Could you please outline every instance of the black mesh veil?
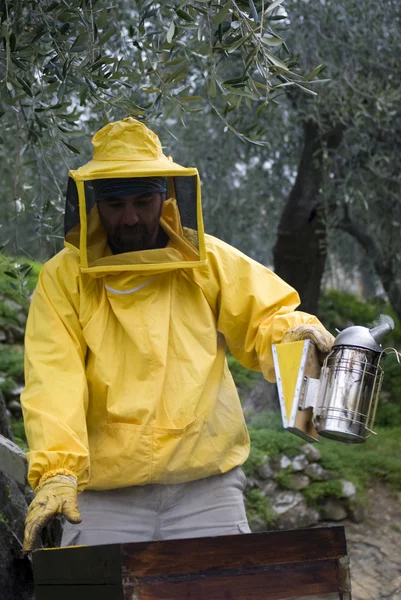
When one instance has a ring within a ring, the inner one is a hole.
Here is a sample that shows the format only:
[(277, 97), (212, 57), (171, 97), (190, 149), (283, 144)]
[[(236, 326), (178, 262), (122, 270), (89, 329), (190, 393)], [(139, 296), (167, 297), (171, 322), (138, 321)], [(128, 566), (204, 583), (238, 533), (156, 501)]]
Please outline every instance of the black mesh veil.
[[(97, 216), (98, 212), (97, 203), (92, 179), (77, 183), (73, 177), (69, 177), (66, 198), (66, 206), (64, 222), (64, 231), (67, 242), (76, 247), (81, 246), (80, 235), (81, 226), (79, 205), (80, 201), (85, 203), (87, 238), (86, 242), (89, 259), (91, 254), (92, 235), (95, 226), (103, 228)], [(170, 217), (177, 225), (177, 213), (182, 236), (198, 251), (198, 215), (198, 196), (199, 187), (197, 175), (176, 175), (168, 177), (168, 189), (166, 207), (173, 200), (175, 208), (172, 215), (170, 206)]]
[[(80, 225), (79, 204), (78, 192), (76, 183), (70, 176), (68, 180), (66, 198), (66, 206), (64, 218), (64, 235), (66, 236), (73, 229)], [(85, 189), (85, 198), (86, 214), (88, 215), (94, 206), (96, 202), (93, 187), (90, 182), (86, 182)]]
[(197, 230), (196, 198), (196, 184), (197, 186), (196, 178), (192, 176), (182, 176), (180, 177), (173, 177), (175, 191), (175, 195), (181, 219), (182, 226), (195, 230)]

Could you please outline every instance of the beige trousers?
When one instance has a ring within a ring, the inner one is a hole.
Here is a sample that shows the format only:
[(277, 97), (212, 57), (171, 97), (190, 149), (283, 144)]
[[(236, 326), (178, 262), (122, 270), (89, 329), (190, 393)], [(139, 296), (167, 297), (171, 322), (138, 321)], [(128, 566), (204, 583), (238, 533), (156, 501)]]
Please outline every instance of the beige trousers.
[(187, 483), (169, 485), (155, 484), (102, 491), (84, 491), (78, 498), (82, 519), (81, 524), (73, 525), (67, 522), (64, 527), (61, 546), (82, 545), (99, 545), (104, 544), (201, 537), (250, 533), (244, 506), (243, 493), (246, 483), (246, 477), (241, 468), (237, 467), (226, 473)]

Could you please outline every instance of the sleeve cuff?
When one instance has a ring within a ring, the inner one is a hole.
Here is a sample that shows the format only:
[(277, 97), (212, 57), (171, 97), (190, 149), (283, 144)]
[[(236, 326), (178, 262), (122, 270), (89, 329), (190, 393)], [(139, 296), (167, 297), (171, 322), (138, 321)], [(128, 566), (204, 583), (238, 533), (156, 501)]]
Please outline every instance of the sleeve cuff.
[(73, 472), (67, 469), (55, 469), (45, 473), (40, 479), (38, 485), (38, 486), (42, 484), (49, 479), (57, 475), (63, 475), (71, 477), (77, 482), (78, 482), (78, 480), (77, 475)]

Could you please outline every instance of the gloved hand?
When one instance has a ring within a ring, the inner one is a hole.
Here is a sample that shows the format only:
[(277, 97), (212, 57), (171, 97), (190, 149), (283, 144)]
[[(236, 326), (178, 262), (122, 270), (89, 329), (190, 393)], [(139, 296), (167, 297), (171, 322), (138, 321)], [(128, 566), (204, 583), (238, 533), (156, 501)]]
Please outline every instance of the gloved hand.
[(37, 536), (43, 528), (52, 518), (58, 514), (63, 514), (68, 521), (75, 524), (79, 523), (83, 520), (79, 511), (77, 497), (77, 485), (72, 477), (61, 475), (56, 475), (37, 487), (35, 491), (36, 496), (30, 505), (28, 509), (25, 525), (25, 534), (22, 551), (29, 552), (33, 550), (35, 541)]
[(335, 339), (332, 334), (321, 326), (310, 324), (304, 324), (302, 325), (298, 325), (286, 331), (282, 339), (282, 343), (298, 341), (308, 339), (312, 340), (316, 345), (317, 349), (322, 356), (327, 355), (331, 350)]

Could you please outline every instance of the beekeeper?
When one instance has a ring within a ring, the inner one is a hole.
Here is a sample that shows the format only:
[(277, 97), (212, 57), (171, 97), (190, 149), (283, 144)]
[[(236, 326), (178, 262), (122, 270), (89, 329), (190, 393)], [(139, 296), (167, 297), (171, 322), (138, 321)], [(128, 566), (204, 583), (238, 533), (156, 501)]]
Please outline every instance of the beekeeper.
[(242, 494), (246, 481), (241, 466), (248, 457), (250, 444), (238, 394), (226, 361), (227, 348), (244, 367), (262, 372), (267, 380), (273, 381), (272, 345), (283, 340), (312, 339), (322, 353), (329, 352), (333, 338), (314, 316), (298, 311), (299, 294), (271, 271), (220, 240), (203, 233), (199, 174), (195, 168), (183, 168), (164, 155), (158, 137), (142, 123), (129, 118), (106, 125), (93, 137), (94, 156), (86, 165), (69, 173), (65, 220), (65, 248), (43, 266), (31, 304), (26, 333), (26, 386), (21, 398), (29, 449), (29, 481), (36, 495), (28, 510), (23, 550), (31, 550), (41, 529), (59, 512), (67, 518), (61, 545), (86, 545), (231, 534), (249, 532)]

